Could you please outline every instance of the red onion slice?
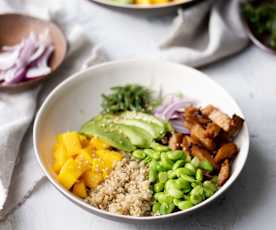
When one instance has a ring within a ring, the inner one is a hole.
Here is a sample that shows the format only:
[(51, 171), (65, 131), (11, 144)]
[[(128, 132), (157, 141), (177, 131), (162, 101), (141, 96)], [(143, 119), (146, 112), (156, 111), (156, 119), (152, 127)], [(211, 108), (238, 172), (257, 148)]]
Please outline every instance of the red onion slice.
[(50, 67), (47, 64), (48, 60), (54, 49), (51, 42), (48, 30), (43, 33), (38, 35), (32, 32), (29, 36), (22, 40), (19, 44), (12, 46), (6, 46), (2, 47), (0, 55), (0, 84), (8, 85), (16, 83), (22, 81), (46, 75), (50, 73), (51, 71)]
[(29, 78), (34, 78), (46, 75), (50, 73), (51, 72), (51, 68), (47, 65), (48, 60), (54, 49), (53, 46), (49, 46), (41, 56), (40, 58), (36, 60), (36, 64), (35, 62), (32, 67), (29, 68), (26, 74), (26, 78), (31, 79)]
[(23, 80), (26, 73), (26, 68), (22, 68), (14, 67), (4, 72), (4, 82), (1, 84), (6, 85), (10, 85), (16, 83), (17, 83)]
[(190, 131), (185, 127), (184, 126), (184, 121), (180, 119), (176, 119), (178, 120), (170, 120), (172, 126), (175, 130), (176, 132), (186, 134), (190, 134)]

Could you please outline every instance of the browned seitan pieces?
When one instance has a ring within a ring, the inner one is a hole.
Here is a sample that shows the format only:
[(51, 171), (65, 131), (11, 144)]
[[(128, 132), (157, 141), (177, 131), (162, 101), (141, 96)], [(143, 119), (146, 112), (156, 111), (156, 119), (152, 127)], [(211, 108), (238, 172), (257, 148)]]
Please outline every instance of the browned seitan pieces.
[(226, 143), (228, 144), (223, 144), (218, 150), (214, 159), (215, 162), (218, 163), (219, 163), (226, 159), (231, 159), (235, 157), (238, 153), (238, 149), (236, 145), (237, 144), (231, 143)]
[(228, 159), (226, 159), (221, 166), (218, 176), (218, 185), (221, 186), (227, 181), (230, 176), (231, 171), (230, 164), (230, 163)]
[(229, 116), (222, 112), (217, 108), (211, 105), (209, 105), (207, 106), (201, 110), (204, 115), (206, 116), (213, 122), (220, 127), (226, 132), (227, 132), (230, 130), (231, 124), (231, 119)]
[(191, 154), (192, 156), (196, 156), (198, 159), (202, 161), (205, 160), (209, 161), (216, 169), (217, 167), (217, 166), (214, 160), (209, 152), (205, 149), (195, 145), (194, 144), (191, 148)]
[(184, 135), (180, 133), (175, 133), (170, 137), (169, 142), (169, 147), (173, 150), (181, 149), (182, 147), (183, 137)]

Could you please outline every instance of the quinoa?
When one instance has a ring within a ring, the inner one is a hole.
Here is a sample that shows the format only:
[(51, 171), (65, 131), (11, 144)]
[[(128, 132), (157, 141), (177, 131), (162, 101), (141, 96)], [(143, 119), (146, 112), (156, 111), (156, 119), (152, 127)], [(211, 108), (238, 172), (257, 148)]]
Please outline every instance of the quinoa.
[(86, 201), (97, 208), (105, 210), (114, 213), (123, 215), (138, 216), (147, 216), (151, 214), (152, 198), (152, 192), (150, 188), (150, 182), (148, 179), (148, 169), (143, 162), (138, 162), (134, 160), (129, 159), (129, 157), (125, 157), (122, 161), (118, 161), (113, 170), (107, 179), (100, 185), (96, 189), (91, 191)]

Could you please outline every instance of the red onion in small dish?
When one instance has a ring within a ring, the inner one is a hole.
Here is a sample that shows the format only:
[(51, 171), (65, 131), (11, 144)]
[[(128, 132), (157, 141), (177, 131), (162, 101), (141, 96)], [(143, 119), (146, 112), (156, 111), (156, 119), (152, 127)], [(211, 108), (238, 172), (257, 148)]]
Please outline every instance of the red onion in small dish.
[(48, 31), (41, 34), (37, 34), (32, 32), (29, 36), (23, 39), (20, 43), (13, 46), (6, 46), (2, 47), (0, 55), (0, 84), (6, 85), (10, 85), (25, 81), (47, 75), (51, 72), (51, 68), (48, 66), (48, 62), (54, 50), (54, 48), (50, 39)]

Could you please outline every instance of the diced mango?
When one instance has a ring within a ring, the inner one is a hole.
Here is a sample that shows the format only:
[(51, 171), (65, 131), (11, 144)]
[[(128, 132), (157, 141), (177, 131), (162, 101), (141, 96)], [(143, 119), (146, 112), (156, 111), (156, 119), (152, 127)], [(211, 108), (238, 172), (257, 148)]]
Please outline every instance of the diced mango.
[(83, 174), (82, 179), (83, 179), (86, 186), (92, 189), (95, 189), (104, 179), (103, 175), (100, 173), (96, 173), (91, 170), (90, 170), (88, 171), (87, 171)]
[(105, 163), (102, 159), (98, 158), (94, 158), (92, 162), (92, 166), (91, 168), (93, 172), (98, 173), (102, 171), (105, 167)]
[(81, 149), (79, 153), (75, 159), (75, 160), (80, 171), (84, 172), (92, 167), (93, 160), (92, 156), (87, 149)]
[(101, 139), (97, 137), (93, 137), (90, 142), (90, 146), (95, 149), (107, 149), (111, 146), (109, 145)]
[(54, 172), (59, 173), (60, 170), (68, 158), (69, 158), (66, 150), (63, 144), (61, 143), (57, 143), (54, 149), (54, 161), (53, 168)]
[(97, 150), (96, 152), (97, 156), (103, 160), (106, 167), (110, 168), (114, 168), (113, 167), (115, 163), (123, 158), (122, 154), (118, 152), (110, 150)]
[(134, 0), (135, 4), (144, 5), (150, 5), (151, 4), (151, 0), (135, 0), (135, 2)]
[(67, 160), (61, 169), (59, 174), (58, 176), (58, 180), (65, 188), (70, 189), (73, 185), (76, 182), (83, 172), (83, 169), (80, 168), (77, 163), (74, 159), (71, 158)]
[(84, 182), (82, 181), (78, 181), (80, 182), (75, 183), (73, 187), (73, 193), (76, 195), (81, 198), (86, 198), (88, 194), (87, 193), (86, 187)]
[(79, 137), (81, 145), (82, 148), (86, 148), (89, 144), (90, 141), (89, 140), (86, 136), (79, 134)]
[(63, 143), (67, 151), (69, 156), (73, 156), (77, 155), (82, 147), (81, 146), (80, 138), (79, 137), (80, 135), (76, 132), (66, 132), (58, 137), (58, 141)]
[(170, 2), (169, 0), (151, 0), (152, 4), (162, 4)]

